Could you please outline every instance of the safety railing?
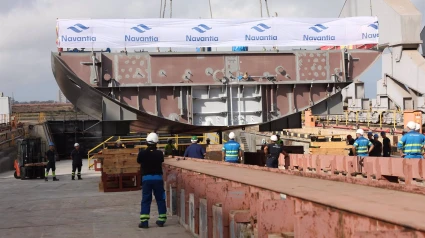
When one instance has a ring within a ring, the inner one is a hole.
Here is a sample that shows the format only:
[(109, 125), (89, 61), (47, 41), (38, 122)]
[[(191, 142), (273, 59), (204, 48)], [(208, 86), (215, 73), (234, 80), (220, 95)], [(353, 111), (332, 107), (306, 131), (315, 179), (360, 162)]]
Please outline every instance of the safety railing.
[(110, 137), (93, 148), (87, 152), (88, 156), (88, 162), (89, 170), (93, 165), (95, 165), (90, 163), (93, 157), (94, 156), (90, 156), (91, 153), (97, 149), (104, 145), (109, 141), (115, 137), (113, 136)]

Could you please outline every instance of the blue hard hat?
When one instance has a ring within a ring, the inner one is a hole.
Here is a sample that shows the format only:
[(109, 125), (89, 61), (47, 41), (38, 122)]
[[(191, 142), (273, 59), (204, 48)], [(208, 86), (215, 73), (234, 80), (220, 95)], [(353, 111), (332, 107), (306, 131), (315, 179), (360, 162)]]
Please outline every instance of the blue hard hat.
[(374, 134), (372, 132), (367, 132), (369, 133), (366, 135), (371, 136)]
[(376, 134), (375, 133), (374, 138), (379, 138), (379, 136), (380, 135)]
[(54, 144), (55, 143), (51, 142), (50, 141), (49, 146), (54, 146)]

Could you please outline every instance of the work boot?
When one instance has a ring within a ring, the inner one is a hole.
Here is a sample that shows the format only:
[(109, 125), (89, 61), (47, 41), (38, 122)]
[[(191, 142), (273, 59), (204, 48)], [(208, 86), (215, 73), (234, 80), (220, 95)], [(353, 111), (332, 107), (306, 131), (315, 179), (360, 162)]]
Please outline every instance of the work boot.
[[(55, 177), (53, 177), (53, 181), (58, 181), (60, 180)], [(47, 181), (47, 180), (46, 179), (46, 181)]]
[(156, 223), (159, 227), (163, 227), (165, 223), (164, 221), (156, 221)]
[(78, 180), (82, 180), (81, 176), (78, 176)]
[(45, 181), (48, 181), (48, 177), (45, 177)]
[(75, 176), (72, 176), (72, 180), (75, 180)]
[(139, 224), (139, 228), (141, 228), (145, 229), (149, 228), (149, 227), (147, 220), (146, 222), (140, 222)]

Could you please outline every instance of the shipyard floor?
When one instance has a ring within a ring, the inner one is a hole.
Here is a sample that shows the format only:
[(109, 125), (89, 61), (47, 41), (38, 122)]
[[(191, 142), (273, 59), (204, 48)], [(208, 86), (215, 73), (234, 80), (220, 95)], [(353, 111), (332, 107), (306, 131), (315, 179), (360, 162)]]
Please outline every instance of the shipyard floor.
[(165, 237), (183, 238), (192, 237), (183, 227), (179, 225), (177, 217), (169, 217), (166, 226), (161, 229), (154, 224), (158, 215), (155, 200), (152, 204), (150, 224), (151, 228), (144, 230), (138, 228), (141, 195), (141, 191), (114, 193), (108, 193), (98, 192), (99, 172), (89, 171), (85, 165), (82, 172), (83, 181), (72, 181), (70, 175), (71, 161), (59, 161), (57, 165), (56, 175), (61, 180), (54, 183), (49, 175), (49, 181), (39, 180), (18, 180), (13, 177), (13, 171), (0, 173), (0, 238), (13, 238), (32, 237), (37, 238), (60, 237), (64, 238), (107, 237), (141, 237), (145, 238), (152, 237), (158, 238)]

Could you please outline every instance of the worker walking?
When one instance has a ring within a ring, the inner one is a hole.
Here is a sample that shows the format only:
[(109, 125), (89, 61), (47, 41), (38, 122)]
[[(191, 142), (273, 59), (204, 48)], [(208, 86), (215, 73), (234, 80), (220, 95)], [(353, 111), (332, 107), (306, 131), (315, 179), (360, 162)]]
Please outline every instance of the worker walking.
[(364, 157), (368, 156), (371, 151), (373, 150), (374, 146), (371, 141), (363, 137), (364, 132), (362, 129), (358, 129), (356, 132), (357, 139), (356, 140), (353, 145), (352, 151), (354, 155)]
[(165, 156), (173, 156), (176, 150), (176, 148), (172, 142), (173, 142), (172, 139), (168, 139), (167, 142), (167, 144), (164, 149)]
[(46, 158), (48, 162), (46, 168), (45, 177), (45, 181), (48, 181), (48, 175), (51, 168), (52, 171), (53, 181), (58, 181), (60, 180), (56, 178), (55, 173), (56, 167), (55, 165), (56, 159), (55, 155), (56, 156), (53, 143), (50, 143), (49, 146), (49, 150), (46, 152), (45, 157)]
[[(266, 145), (264, 148), (264, 152), (266, 156), (266, 166), (270, 168), (278, 168), (278, 159), (281, 153), (282, 154), (286, 156), (287, 156), (287, 154), (283, 149), (283, 147), (279, 144), (278, 143), (278, 138), (276, 135), (272, 135), (270, 139), (271, 140), (271, 144)], [(287, 167), (286, 163), (285, 165), (285, 169)]]
[(192, 136), (191, 140), (192, 144), (185, 150), (184, 157), (203, 159), (206, 153), (206, 152), (205, 148), (198, 144), (198, 137), (196, 136)]
[(82, 162), (82, 158), (85, 156), (84, 152), (80, 149), (80, 145), (77, 143), (74, 144), (75, 149), (71, 152), (72, 164), (72, 180), (75, 180), (75, 171), (78, 170), (77, 176), (78, 178), (78, 180), (82, 180), (81, 175)]
[(422, 150), (425, 144), (425, 136), (415, 131), (416, 127), (416, 126), (415, 122), (411, 121), (407, 123), (407, 127), (410, 131), (404, 135), (403, 136), (398, 142), (398, 146), (397, 146), (400, 151), (401, 157), (409, 159), (423, 159)]
[(224, 144), (222, 148), (222, 161), (224, 161), (230, 163), (239, 163), (239, 158), (243, 157), (242, 156), (242, 152), (239, 143), (235, 141), (235, 136), (234, 132), (230, 132), (229, 135), (229, 141)]
[(156, 202), (157, 202), (159, 217), (156, 223), (159, 227), (163, 227), (167, 219), (166, 203), (165, 202), (166, 196), (164, 187), (162, 165), (164, 161), (164, 156), (161, 151), (157, 150), (158, 136), (156, 133), (151, 133), (146, 137), (147, 149), (139, 152), (137, 160), (141, 167), (142, 183), (142, 196), (139, 228), (149, 228), (148, 222), (150, 218), (150, 210), (152, 199), (152, 193), (154, 194)]

